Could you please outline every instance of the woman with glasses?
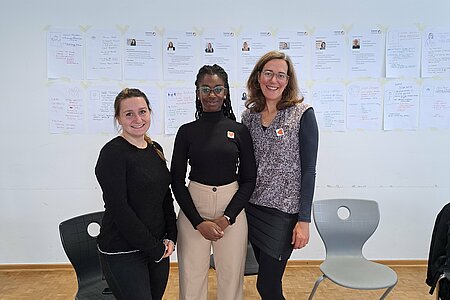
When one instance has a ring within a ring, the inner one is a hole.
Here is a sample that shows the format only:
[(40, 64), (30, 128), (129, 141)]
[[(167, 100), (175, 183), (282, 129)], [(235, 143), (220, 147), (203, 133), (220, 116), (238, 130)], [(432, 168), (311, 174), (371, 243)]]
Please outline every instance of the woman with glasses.
[(314, 191), (318, 142), (318, 129), (313, 108), (304, 102), (298, 91), (298, 86), (292, 62), (284, 52), (272, 51), (261, 57), (252, 71), (247, 82), (248, 96), (246, 103), (247, 110), (242, 114), (242, 121), (249, 129), (254, 145), (257, 168), (257, 179), (255, 188), (246, 208), (249, 236), (259, 267), (257, 282), (257, 288), (262, 300), (277, 300), (284, 299), (282, 289), (282, 277), (288, 260), (293, 250), (302, 248), (307, 245), (309, 238), (309, 224), (311, 220), (311, 208)]
[[(227, 73), (218, 65), (205, 65), (199, 71), (195, 82), (196, 90), (196, 120), (181, 126), (176, 134), (171, 166), (173, 191), (181, 210), (178, 217), (177, 226), (179, 231), (177, 249), (179, 272), (180, 300), (207, 300), (208, 271), (210, 264), (210, 254), (213, 249), (217, 280), (217, 299), (230, 300), (243, 300), (243, 279), (247, 245), (247, 221), (243, 209), (251, 195), (255, 186), (256, 172), (254, 153), (251, 138), (246, 126), (236, 122), (231, 103)], [(190, 166), (189, 181), (187, 187), (185, 180), (188, 162)]]

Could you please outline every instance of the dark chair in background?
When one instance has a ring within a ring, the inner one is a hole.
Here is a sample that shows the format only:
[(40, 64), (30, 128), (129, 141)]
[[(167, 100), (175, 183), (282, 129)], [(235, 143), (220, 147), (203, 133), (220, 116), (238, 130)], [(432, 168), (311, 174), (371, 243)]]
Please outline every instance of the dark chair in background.
[(336, 284), (347, 288), (365, 290), (387, 289), (380, 298), (384, 300), (397, 283), (397, 274), (389, 267), (366, 259), (362, 252), (362, 248), (378, 227), (380, 216), (378, 203), (372, 200), (352, 199), (327, 199), (313, 202), (313, 216), (316, 227), (326, 249), (326, 260), (319, 266), (322, 274), (315, 283), (309, 298), (312, 299), (320, 283), (327, 278)]
[(60, 223), (59, 228), (60, 236), (63, 247), (76, 273), (78, 284), (78, 290), (75, 299), (116, 299), (109, 291), (106, 281), (103, 279), (103, 275), (98, 255), (97, 248), (96, 236), (91, 235), (88, 231), (95, 231), (95, 227), (100, 228), (104, 212), (102, 211), (87, 214), (75, 217)]
[[(248, 241), (247, 248), (247, 254), (246, 258), (244, 274), (245, 276), (258, 274), (258, 270), (259, 266), (257, 262), (251, 245)], [(214, 256), (215, 255), (211, 254), (210, 259), (210, 267), (214, 269), (215, 269)]]

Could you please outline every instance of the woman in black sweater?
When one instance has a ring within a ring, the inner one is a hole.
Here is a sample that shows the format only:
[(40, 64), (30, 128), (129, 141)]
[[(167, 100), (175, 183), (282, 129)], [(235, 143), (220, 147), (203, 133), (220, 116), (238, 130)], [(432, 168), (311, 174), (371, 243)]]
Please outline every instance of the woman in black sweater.
[(146, 95), (139, 90), (126, 88), (119, 93), (114, 102), (115, 119), (122, 128), (122, 134), (108, 142), (101, 150), (95, 170), (96, 175), (103, 192), (103, 199), (105, 203), (105, 210), (100, 233), (97, 239), (103, 271), (109, 286), (117, 299), (135, 300), (146, 299), (162, 299), (168, 279), (169, 269), (169, 257), (173, 251), (177, 235), (176, 220), (170, 188), (171, 177), (166, 165), (161, 146), (149, 138), (146, 133), (149, 128), (151, 110)]
[[(218, 65), (209, 66), (205, 65), (199, 71), (196, 81), (196, 121), (181, 126), (176, 136), (171, 167), (173, 179), (172, 187), (177, 201), (181, 208), (177, 224), (179, 233), (177, 251), (180, 276), (180, 299), (206, 300), (208, 273), (211, 247), (213, 248), (217, 278), (217, 294), (219, 299), (239, 300), (243, 298), (243, 276), (247, 245), (247, 222), (243, 209), (254, 189), (256, 177), (256, 168), (252, 142), (248, 129), (242, 124), (236, 122), (231, 106), (227, 73)], [(189, 183), (187, 187), (185, 181), (188, 162), (190, 166)]]

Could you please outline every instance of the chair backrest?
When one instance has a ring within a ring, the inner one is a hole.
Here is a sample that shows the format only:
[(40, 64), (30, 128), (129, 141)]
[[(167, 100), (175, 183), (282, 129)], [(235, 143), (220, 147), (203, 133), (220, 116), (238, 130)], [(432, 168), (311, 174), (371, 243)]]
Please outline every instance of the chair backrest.
[(98, 254), (96, 237), (89, 234), (88, 229), (89, 225), (96, 222), (100, 227), (104, 212), (100, 211), (75, 217), (60, 223), (59, 228), (60, 236), (64, 250), (76, 272), (79, 288), (94, 281), (101, 280), (103, 276)]
[(329, 199), (325, 200), (313, 201), (313, 216), (317, 230), (325, 245), (327, 257), (336, 255), (353, 256), (362, 256), (362, 248), (365, 243), (375, 231), (378, 226), (380, 217), (379, 210), (377, 202), (372, 200), (352, 199)]

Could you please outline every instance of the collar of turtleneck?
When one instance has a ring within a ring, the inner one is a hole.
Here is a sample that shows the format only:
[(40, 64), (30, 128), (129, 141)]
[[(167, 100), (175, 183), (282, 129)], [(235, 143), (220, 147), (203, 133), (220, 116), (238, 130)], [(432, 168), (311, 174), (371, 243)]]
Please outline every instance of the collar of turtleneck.
[(200, 120), (209, 121), (217, 121), (225, 118), (225, 116), (222, 110), (215, 112), (203, 112), (200, 118)]

